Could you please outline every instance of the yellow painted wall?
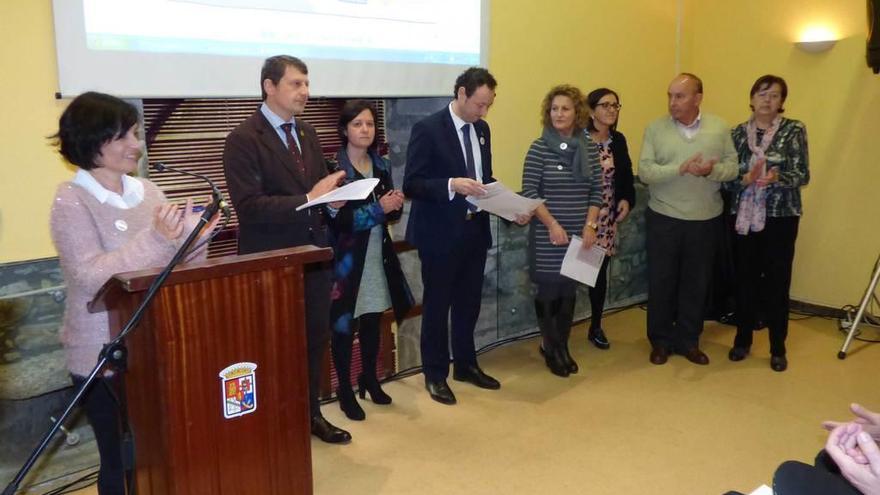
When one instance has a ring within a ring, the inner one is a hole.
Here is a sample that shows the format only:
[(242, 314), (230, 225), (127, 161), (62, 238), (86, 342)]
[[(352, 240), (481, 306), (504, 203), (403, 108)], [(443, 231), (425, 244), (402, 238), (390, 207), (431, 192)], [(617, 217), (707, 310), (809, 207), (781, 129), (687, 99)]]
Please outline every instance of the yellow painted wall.
[(618, 129), (627, 136), (634, 162), (639, 153), (643, 130), (647, 123), (665, 112), (666, 86), (674, 74), (675, 34), (676, 13), (673, 1), (617, 0), (610, 2), (591, 0), (554, 0), (550, 3), (531, 0), (492, 0), (489, 67), (498, 80), (497, 97), (487, 119), (492, 127), (494, 176), (514, 189), (520, 188), (523, 161), (529, 145), (540, 133), (540, 103), (547, 92), (554, 84), (567, 83), (580, 87), (585, 93), (603, 85), (619, 92), (623, 106)]
[[(807, 122), (812, 156), (813, 183), (805, 189), (805, 210), (798, 246), (792, 296), (797, 299), (835, 306), (858, 301), (880, 246), (880, 221), (876, 217), (880, 175), (880, 80), (864, 64), (865, 8), (864, 0), (795, 0), (763, 1), (685, 0), (681, 52), (682, 69), (699, 73), (706, 83), (705, 108), (737, 123), (748, 116), (748, 90), (755, 77), (766, 72), (776, 72), (790, 81), (789, 115)], [(567, 81), (588, 90), (604, 84), (619, 91), (624, 105), (620, 128), (628, 137), (636, 161), (645, 124), (665, 112), (665, 88), (675, 69), (676, 2), (664, 0), (555, 0), (549, 4), (528, 0), (492, 0), (489, 66), (499, 80), (498, 97), (489, 117), (492, 125), (496, 176), (516, 189), (519, 185), (523, 157), (531, 141), (539, 134), (539, 102), (551, 85)], [(73, 173), (43, 139), (54, 130), (64, 103), (54, 100), (57, 82), (50, 1), (0, 2), (0, 110), (0, 263), (55, 256), (47, 230), (48, 211), (55, 185)], [(791, 44), (803, 24), (823, 18), (831, 22), (844, 38), (829, 54), (809, 55), (795, 50)]]
[[(835, 306), (857, 303), (861, 299), (880, 247), (880, 78), (868, 69), (865, 61), (866, 7), (864, 0), (789, 0), (768, 2), (764, 0), (689, 0), (685, 28), (689, 35), (683, 47), (683, 69), (698, 73), (705, 82), (705, 109), (721, 115), (733, 124), (746, 120), (749, 116), (748, 93), (755, 79), (768, 72), (785, 77), (789, 87), (786, 116), (802, 120), (807, 126), (810, 152), (812, 181), (803, 191), (804, 209), (797, 246), (791, 295), (793, 299)], [(792, 46), (803, 28), (814, 23), (824, 23), (833, 28), (842, 38), (831, 51), (819, 54), (804, 53)]]
[[(643, 0), (616, 0), (613, 9), (595, 0), (555, 0), (553, 9), (531, 0), (495, 0), (491, 2), (490, 49), (490, 68), (499, 80), (498, 97), (489, 117), (493, 128), (496, 176), (516, 189), (520, 184), (523, 158), (531, 141), (540, 134), (538, 109), (543, 96), (552, 85), (565, 82), (577, 85), (586, 91), (602, 85), (617, 89), (624, 105), (620, 129), (628, 135), (637, 154), (645, 122), (663, 112), (665, 84), (673, 72), (675, 11)], [(64, 104), (53, 99), (57, 84), (51, 2), (46, 1), (0, 2), (0, 47), (4, 73), (18, 76), (0, 78), (0, 168), (4, 177), (0, 184), (0, 263), (55, 255), (46, 225), (54, 186), (71, 175), (71, 170), (46, 143), (45, 136), (53, 132)], [(636, 33), (625, 33), (631, 19), (638, 17), (644, 20)]]
[(57, 120), (65, 104), (54, 99), (57, 88), (57, 73), (50, 0), (37, 1), (0, 1), (0, 65), (3, 75), (0, 79), (0, 262), (23, 260), (55, 256), (48, 232), (49, 209), (56, 184), (70, 177), (73, 172), (52, 149), (45, 138), (57, 129)]

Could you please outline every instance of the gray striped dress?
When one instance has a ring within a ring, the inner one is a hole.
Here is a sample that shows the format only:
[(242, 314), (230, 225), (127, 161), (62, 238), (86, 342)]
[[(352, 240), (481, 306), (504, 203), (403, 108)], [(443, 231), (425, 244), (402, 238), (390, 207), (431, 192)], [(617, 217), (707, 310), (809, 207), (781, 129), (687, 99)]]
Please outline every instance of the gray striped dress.
[[(522, 195), (531, 198), (545, 198), (544, 205), (569, 235), (581, 236), (590, 205), (600, 207), (602, 203), (602, 172), (596, 147), (590, 142), (588, 158), (593, 172), (589, 180), (579, 180), (570, 166), (562, 162), (557, 154), (551, 151), (543, 138), (538, 138), (531, 145), (525, 158), (522, 182)], [(568, 246), (555, 246), (551, 244), (547, 227), (535, 215), (531, 222), (529, 234), (529, 257), (530, 277), (534, 283), (555, 283), (572, 280), (560, 275), (560, 267)]]

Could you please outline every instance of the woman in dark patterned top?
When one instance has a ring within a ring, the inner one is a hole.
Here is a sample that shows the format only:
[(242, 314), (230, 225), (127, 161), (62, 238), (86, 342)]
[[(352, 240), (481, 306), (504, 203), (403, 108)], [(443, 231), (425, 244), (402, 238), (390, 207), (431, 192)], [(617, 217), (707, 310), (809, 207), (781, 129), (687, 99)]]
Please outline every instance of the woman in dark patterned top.
[(602, 174), (602, 204), (599, 211), (597, 244), (606, 250), (606, 255), (594, 286), (589, 291), (591, 306), (591, 321), (587, 339), (600, 349), (609, 349), (610, 345), (601, 326), (601, 321), (607, 292), (607, 269), (610, 257), (616, 253), (617, 225), (625, 219), (635, 203), (635, 192), (632, 165), (624, 135), (616, 130), (621, 106), (617, 93), (607, 88), (599, 88), (588, 94), (587, 101), (591, 116), (585, 131), (591, 140), (598, 147)]
[(583, 247), (588, 250), (597, 240), (599, 208), (601, 204), (601, 171), (599, 167), (597, 150), (583, 132), (589, 116), (582, 92), (569, 84), (553, 87), (543, 100), (541, 112), (543, 128), (542, 135), (532, 143), (525, 158), (522, 183), (524, 196), (532, 198), (544, 198), (545, 202), (535, 210), (535, 216), (530, 224), (529, 243), (530, 277), (537, 286), (535, 307), (542, 338), (541, 350), (552, 373), (559, 376), (567, 376), (578, 371), (578, 365), (571, 357), (568, 344), (574, 313), (577, 282), (560, 274), (560, 270), (570, 236), (580, 234), (583, 238)]
[(391, 306), (399, 323), (412, 306), (413, 299), (403, 274), (386, 224), (399, 218), (403, 202), (403, 193), (394, 189), (389, 166), (376, 152), (375, 108), (366, 100), (351, 100), (342, 107), (338, 129), (343, 145), (337, 155), (337, 162), (349, 180), (376, 178), (381, 180), (369, 197), (361, 201), (348, 201), (331, 222), (335, 255), (334, 264), (334, 282), (331, 292), (330, 320), (332, 329), (331, 352), (338, 379), (337, 397), (341, 408), (349, 419), (365, 420), (365, 413), (355, 398), (350, 378), (354, 330), (358, 331), (362, 369), (358, 379), (361, 399), (368, 393), (375, 404), (389, 404), (393, 401), (380, 387), (376, 372), (380, 338), (380, 317)]
[(773, 370), (782, 372), (787, 368), (785, 342), (788, 324), (789, 292), (794, 251), (800, 217), (802, 213), (800, 188), (809, 182), (808, 155), (806, 129), (802, 122), (781, 117), (788, 90), (786, 82), (778, 76), (764, 75), (755, 82), (750, 91), (752, 117), (732, 130), (732, 137), (738, 153), (740, 166), (739, 179), (724, 184), (732, 197), (730, 213), (736, 215), (734, 243), (737, 275), (737, 334), (728, 359), (739, 362), (748, 355), (752, 341), (752, 332), (756, 325), (756, 314), (761, 296), (766, 299), (765, 317), (769, 330), (771, 360), (770, 365)]

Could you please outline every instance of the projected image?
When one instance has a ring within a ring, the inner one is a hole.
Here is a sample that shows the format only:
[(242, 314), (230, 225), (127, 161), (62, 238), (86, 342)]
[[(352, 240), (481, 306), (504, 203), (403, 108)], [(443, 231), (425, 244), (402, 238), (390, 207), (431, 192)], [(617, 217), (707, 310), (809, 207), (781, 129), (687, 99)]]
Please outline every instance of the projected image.
[(479, 65), (481, 43), (480, 0), (84, 0), (84, 21), (88, 48), (94, 50), (263, 57), (281, 53), (293, 54), (306, 59), (323, 59), (463, 65)]

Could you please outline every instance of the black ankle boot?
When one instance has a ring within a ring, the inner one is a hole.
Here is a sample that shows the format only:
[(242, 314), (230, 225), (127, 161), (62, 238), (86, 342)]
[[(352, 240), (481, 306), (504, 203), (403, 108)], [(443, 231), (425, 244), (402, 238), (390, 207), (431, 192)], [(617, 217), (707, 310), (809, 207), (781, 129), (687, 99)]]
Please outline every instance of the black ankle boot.
[(537, 319), (542, 338), (542, 342), (539, 347), (539, 351), (543, 357), (547, 366), (553, 374), (561, 377), (565, 377), (569, 376), (569, 369), (565, 362), (560, 347), (556, 324), (559, 301), (544, 301), (535, 299), (535, 307)]
[(572, 324), (574, 315), (575, 301), (574, 297), (562, 298), (560, 302), (559, 312), (557, 314), (557, 335), (559, 336), (561, 356), (563, 362), (570, 374), (576, 374), (579, 370), (578, 364), (575, 362), (570, 353), (568, 344), (570, 337)]
[(392, 398), (386, 393), (382, 389), (378, 380), (374, 374), (369, 376), (363, 372), (358, 378), (359, 397), (363, 400), (368, 392), (371, 400), (376, 404), (383, 405), (387, 405), (392, 403)]
[(365, 420), (365, 413), (359, 404), (352, 389), (351, 390), (350, 386), (337, 388), (337, 398), (339, 402), (340, 408), (349, 419), (357, 421)]

